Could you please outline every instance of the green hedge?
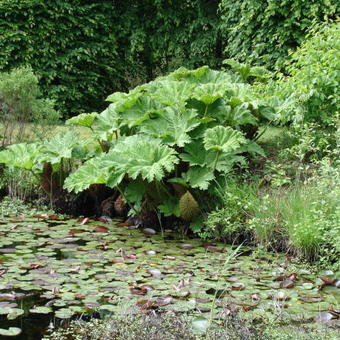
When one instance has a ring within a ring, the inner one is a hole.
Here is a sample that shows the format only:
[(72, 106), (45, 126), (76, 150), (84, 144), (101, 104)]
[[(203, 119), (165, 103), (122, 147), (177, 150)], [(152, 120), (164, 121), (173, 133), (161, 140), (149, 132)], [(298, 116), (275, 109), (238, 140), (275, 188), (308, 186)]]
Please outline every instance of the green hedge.
[(128, 0), (67, 0), (0, 0), (0, 70), (7, 71), (18, 66), (31, 66), (36, 75), (40, 75), (40, 84), (45, 96), (56, 100), (58, 110), (66, 116), (71, 116), (76, 113), (101, 110), (102, 101), (108, 94), (118, 90), (125, 91), (181, 66), (195, 68), (205, 64), (217, 69), (223, 59), (232, 57), (250, 63), (264, 64), (272, 68), (276, 65), (280, 66), (289, 49), (299, 45), (313, 20), (318, 22), (330, 18), (335, 18), (339, 13), (338, 0), (267, 0)]
[(112, 1), (88, 1), (74, 0), (70, 1), (18, 0), (0, 0), (0, 7), (0, 68), (4, 70), (23, 65), (31, 65), (36, 74), (40, 76), (43, 91), (51, 98), (56, 99), (58, 108), (66, 112), (76, 112), (84, 108), (96, 107), (98, 103), (120, 82), (119, 76), (113, 76), (119, 68), (115, 59), (117, 52), (116, 38), (113, 31), (113, 24), (116, 19), (112, 5)]
[(24, 65), (30, 65), (36, 74), (41, 77), (41, 85), (45, 95), (56, 100), (57, 108), (67, 116), (84, 111), (100, 110), (104, 99), (109, 94), (117, 90), (125, 90), (136, 85), (152, 79), (159, 74), (175, 68), (180, 64), (191, 66), (202, 64), (216, 65), (215, 54), (220, 54), (221, 48), (217, 43), (217, 31), (214, 27), (218, 2), (212, 5), (200, 0), (190, 1), (171, 0), (145, 1), (134, 0), (128, 1), (98, 0), (91, 1), (79, 0), (64, 1), (60, 0), (49, 1), (41, 0), (0, 0), (0, 70), (5, 70)]
[(225, 51), (230, 57), (250, 63), (263, 65), (270, 68), (277, 68), (281, 69), (290, 49), (294, 49), (299, 46), (304, 39), (307, 31), (314, 23), (336, 18), (340, 13), (340, 2), (337, 0), (221, 0), (220, 4), (221, 20), (221, 29), (224, 41), (226, 47)]

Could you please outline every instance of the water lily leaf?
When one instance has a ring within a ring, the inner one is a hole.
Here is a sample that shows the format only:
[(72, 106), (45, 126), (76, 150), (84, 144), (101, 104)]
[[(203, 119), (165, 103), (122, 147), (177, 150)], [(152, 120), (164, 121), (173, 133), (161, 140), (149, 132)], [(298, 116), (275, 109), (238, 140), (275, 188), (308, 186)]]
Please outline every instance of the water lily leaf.
[(287, 280), (282, 281), (280, 285), (280, 288), (290, 288), (294, 286), (294, 281), (290, 279), (285, 279)]
[(161, 271), (157, 269), (149, 269), (148, 272), (154, 277), (161, 277), (162, 275)]
[(9, 327), (11, 328), (7, 329), (0, 328), (0, 335), (10, 337), (19, 336), (17, 335), (21, 334), (21, 329), (16, 327)]
[(136, 305), (142, 309), (153, 309), (151, 308), (155, 307), (155, 303), (153, 301), (149, 300), (141, 300), (137, 301)]
[(92, 231), (100, 233), (104, 232), (106, 233), (110, 231), (110, 229), (104, 226), (98, 226)]
[(312, 289), (313, 289), (314, 285), (315, 284), (311, 283), (307, 282), (308, 283), (303, 283), (302, 285), (304, 289), (309, 289), (307, 290)]
[(156, 233), (156, 231), (154, 229), (150, 228), (145, 228), (141, 231), (146, 235), (155, 235)]
[(10, 314), (13, 310), (15, 308), (7, 307), (0, 307), (0, 315), (5, 315)]
[(35, 307), (29, 310), (31, 312), (29, 313), (42, 314), (47, 314), (52, 312), (53, 311), (51, 307), (42, 306), (38, 306), (36, 307)]
[(24, 314), (24, 310), (22, 309), (16, 308), (12, 308), (11, 312), (8, 314), (7, 315), (7, 319), (9, 320), (13, 320), (17, 318), (17, 317), (22, 315)]
[(335, 318), (333, 314), (329, 312), (321, 312), (317, 314), (314, 319), (317, 322), (328, 322)]
[(233, 289), (231, 290), (237, 291), (244, 290), (245, 288), (245, 284), (240, 282), (238, 283), (234, 283), (231, 288)]
[(55, 312), (55, 316), (58, 318), (63, 319), (67, 319), (71, 318), (74, 313), (69, 309), (67, 308), (63, 308), (61, 309), (60, 309)]
[(101, 305), (99, 308), (100, 310), (104, 310), (110, 312), (117, 312), (117, 306), (106, 304), (105, 305)]
[(184, 250), (190, 250), (194, 248), (195, 247), (191, 244), (184, 244), (180, 245), (180, 248)]
[(210, 323), (208, 319), (201, 317), (199, 317), (192, 320), (192, 327), (195, 332), (201, 334), (205, 334), (207, 331), (210, 325)]
[(155, 303), (155, 306), (159, 307), (163, 307), (169, 305), (171, 303), (172, 299), (171, 295), (166, 297), (160, 297), (156, 299), (154, 303)]

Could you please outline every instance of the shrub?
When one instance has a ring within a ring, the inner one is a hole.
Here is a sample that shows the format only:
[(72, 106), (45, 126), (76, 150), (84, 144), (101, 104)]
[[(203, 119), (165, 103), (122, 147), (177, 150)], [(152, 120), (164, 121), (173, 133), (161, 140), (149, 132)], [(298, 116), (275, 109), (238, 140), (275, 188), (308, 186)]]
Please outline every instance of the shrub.
[[(54, 103), (49, 99), (45, 99), (41, 98), (41, 94), (38, 83), (38, 78), (35, 76), (30, 68), (15, 69), (8, 73), (0, 73), (0, 137), (2, 146), (14, 143), (32, 139), (44, 133), (44, 129), (40, 126), (47, 124), (54, 124), (58, 119), (58, 114), (54, 109)], [(39, 128), (32, 127), (32, 125), (39, 125)]]
[(320, 125), (320, 127), (332, 127), (336, 121), (336, 117), (339, 113), (339, 95), (340, 61), (339, 55), (340, 47), (340, 23), (336, 22), (331, 24), (316, 25), (311, 29), (307, 38), (298, 50), (292, 54), (287, 65), (289, 76), (282, 79), (278, 84), (278, 89), (276, 95), (286, 101), (287, 104), (283, 106), (284, 113), (282, 118), (284, 122), (292, 121), (303, 124), (306, 123), (315, 123)]
[(251, 242), (251, 231), (248, 222), (252, 216), (257, 203), (256, 188), (256, 184), (238, 181), (232, 179), (228, 179), (223, 187), (216, 188), (217, 195), (220, 199), (220, 203), (216, 209), (209, 213), (205, 222), (205, 227), (200, 231), (199, 235), (204, 238), (213, 238), (230, 243), (239, 243), (243, 241)]
[(56, 137), (42, 144), (16, 144), (0, 154), (0, 163), (24, 168), (41, 174), (49, 162), (53, 165), (52, 170), (63, 171), (63, 159), (89, 160), (68, 176), (60, 171), (59, 185), (71, 192), (79, 193), (87, 189), (92, 185), (103, 184), (116, 189), (130, 206), (130, 213), (134, 214), (158, 210), (162, 215), (182, 217), (187, 223), (198, 217), (199, 211), (198, 201), (200, 194), (208, 189), (213, 183), (233, 170), (236, 165), (244, 168), (247, 155), (263, 154), (263, 150), (252, 139), (256, 138), (258, 125), (262, 122), (275, 117), (272, 108), (255, 95), (252, 90), (252, 86), (244, 82), (240, 76), (228, 72), (211, 70), (206, 66), (193, 70), (181, 68), (165, 77), (161, 77), (149, 83), (139, 86), (127, 93), (116, 92), (107, 98), (113, 103), (100, 114), (81, 114), (68, 120), (67, 124), (84, 126), (91, 129), (93, 139), (97, 140), (102, 152), (95, 148), (88, 150), (78, 143), (71, 133)]

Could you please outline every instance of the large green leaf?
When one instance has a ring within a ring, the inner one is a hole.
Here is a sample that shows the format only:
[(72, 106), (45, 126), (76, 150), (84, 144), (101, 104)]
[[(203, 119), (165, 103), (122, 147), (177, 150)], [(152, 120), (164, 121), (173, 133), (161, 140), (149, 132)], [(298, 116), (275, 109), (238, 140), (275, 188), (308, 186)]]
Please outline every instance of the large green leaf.
[(191, 187), (196, 188), (198, 188), (204, 190), (208, 189), (210, 181), (214, 179), (215, 177), (212, 169), (206, 168), (207, 167), (202, 167), (194, 166), (189, 169), (187, 173), (185, 173), (184, 178), (187, 182), (189, 182)]
[(175, 106), (173, 107), (168, 107), (165, 109), (163, 114), (154, 119), (149, 120), (145, 125), (145, 126), (142, 130), (144, 133), (149, 134), (155, 137), (161, 138), (164, 143), (171, 146), (176, 145), (182, 147), (191, 141), (191, 139), (188, 133), (198, 126), (200, 123), (197, 117), (196, 111), (191, 109), (187, 109), (182, 106)]
[(241, 78), (242, 77), (243, 81), (247, 81), (249, 77), (253, 77), (258, 79), (259, 80), (264, 80), (268, 79), (272, 76), (270, 72), (263, 67), (257, 67), (259, 66), (252, 67), (248, 64), (244, 63), (240, 63), (236, 61), (233, 59), (227, 59), (223, 61), (223, 63), (229, 65), (233, 68), (233, 70), (240, 74)]
[(6, 164), (7, 166), (11, 166), (31, 170), (37, 161), (37, 157), (41, 149), (41, 143), (22, 143), (20, 144), (15, 144), (8, 147), (4, 150), (0, 152), (0, 163)]
[(126, 93), (120, 92), (116, 92), (110, 95), (106, 98), (106, 101), (113, 102), (113, 103), (118, 102), (127, 98), (128, 96), (128, 94)]
[(161, 205), (158, 206), (159, 211), (165, 216), (175, 216), (179, 217), (180, 215), (179, 200), (176, 198), (169, 199), (171, 198), (164, 200)]
[(152, 95), (153, 98), (164, 105), (170, 106), (176, 104), (183, 103), (189, 99), (191, 95), (194, 85), (187, 82), (172, 81), (168, 80), (164, 80), (157, 83), (158, 88)]
[(97, 113), (93, 112), (94, 113), (83, 113), (77, 116), (73, 117), (69, 119), (64, 123), (67, 125), (77, 125), (87, 127), (91, 127), (94, 121), (97, 116)]
[(220, 84), (224, 86), (227, 84), (234, 83), (238, 83), (242, 81), (238, 75), (230, 73), (223, 71), (218, 71), (209, 69), (199, 80), (199, 83), (203, 84), (210, 83), (215, 83)]
[(145, 94), (138, 98), (131, 106), (127, 107), (125, 106), (116, 108), (117, 112), (119, 112), (119, 117), (122, 121), (122, 125), (127, 125), (129, 128), (140, 125), (150, 117), (159, 113), (161, 106), (155, 102), (152, 98)]
[(169, 74), (167, 78), (175, 80), (184, 80), (193, 82), (197, 82), (209, 71), (209, 67), (207, 66), (203, 66), (194, 70), (190, 70), (184, 67), (181, 67), (175, 71), (170, 74)]
[(245, 140), (241, 132), (234, 130), (230, 127), (216, 126), (217, 127), (207, 129), (204, 135), (204, 147), (208, 150), (215, 150), (221, 152), (228, 153), (233, 151), (239, 147)]
[(176, 151), (167, 146), (162, 144), (156, 139), (141, 135), (136, 135), (125, 139), (123, 143), (118, 143), (111, 154), (114, 158), (114, 162), (117, 170), (127, 173), (133, 180), (140, 176), (150, 182), (155, 180), (160, 181), (165, 175), (173, 170), (175, 165), (179, 162)]
[(193, 92), (192, 97), (202, 102), (207, 105), (211, 105), (213, 103), (218, 99), (222, 98), (226, 90), (221, 84), (213, 83), (207, 83), (199, 86), (195, 88)]
[(110, 173), (110, 163), (105, 162), (106, 154), (99, 156), (91, 159), (85, 163), (75, 171), (70, 174), (66, 179), (64, 183), (64, 188), (70, 192), (72, 191), (76, 193), (80, 192), (88, 188), (92, 184), (102, 184), (106, 183)]
[(73, 150), (81, 145), (79, 138), (79, 135), (69, 131), (65, 133), (61, 133), (55, 136), (48, 141), (44, 142), (41, 149), (41, 153), (39, 157), (39, 161), (44, 162), (49, 162), (53, 164), (58, 163), (63, 159), (71, 159)]
[(130, 178), (135, 179), (139, 176), (149, 182), (155, 181), (160, 181), (165, 175), (173, 170), (175, 165), (179, 162), (176, 151), (165, 145), (159, 140), (145, 135), (136, 135), (124, 138), (121, 138), (111, 150), (109, 153), (103, 156), (103, 160), (107, 166), (111, 168), (111, 174), (107, 183), (109, 186), (113, 187), (119, 184), (126, 173)]
[(248, 107), (249, 107), (249, 103), (242, 103), (242, 101), (239, 105), (235, 105), (235, 97), (233, 97), (234, 101), (234, 103), (230, 102), (231, 106), (226, 106), (226, 110), (223, 113), (222, 118), (225, 124), (229, 125), (230, 126), (238, 126), (247, 124), (256, 125), (258, 121), (257, 121), (256, 117), (252, 114)]
[(204, 148), (203, 144), (200, 140), (196, 140), (188, 144), (184, 147), (184, 153), (180, 154), (180, 158), (185, 162), (191, 163), (190, 164), (190, 166), (196, 166), (194, 165), (202, 166), (206, 165), (211, 159), (211, 157), (209, 157), (209, 151)]
[(95, 134), (99, 139), (104, 141), (108, 141), (112, 140), (112, 137), (115, 132), (118, 131), (121, 126), (121, 120), (116, 110), (116, 104), (110, 104), (109, 107), (98, 115), (95, 120), (92, 127)]
[(145, 191), (145, 187), (143, 182), (141, 181), (136, 181), (138, 180), (131, 182), (125, 187), (124, 194), (125, 199), (129, 202), (134, 203), (142, 201)]

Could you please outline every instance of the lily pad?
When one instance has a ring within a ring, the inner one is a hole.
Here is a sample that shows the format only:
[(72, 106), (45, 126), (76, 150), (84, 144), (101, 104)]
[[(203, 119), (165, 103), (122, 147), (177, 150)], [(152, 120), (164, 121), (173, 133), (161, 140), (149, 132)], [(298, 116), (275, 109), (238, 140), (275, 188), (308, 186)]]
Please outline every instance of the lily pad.
[(210, 323), (208, 319), (201, 317), (199, 317), (192, 320), (192, 327), (195, 332), (201, 334), (205, 334), (207, 331), (209, 327)]
[(52, 312), (53, 311), (51, 307), (41, 306), (37, 306), (39, 307), (35, 307), (29, 310), (31, 312), (29, 313), (42, 314), (47, 314)]
[(0, 335), (8, 337), (12, 337), (17, 336), (21, 333), (21, 329), (16, 327), (9, 327), (11, 328), (7, 329), (0, 328)]

